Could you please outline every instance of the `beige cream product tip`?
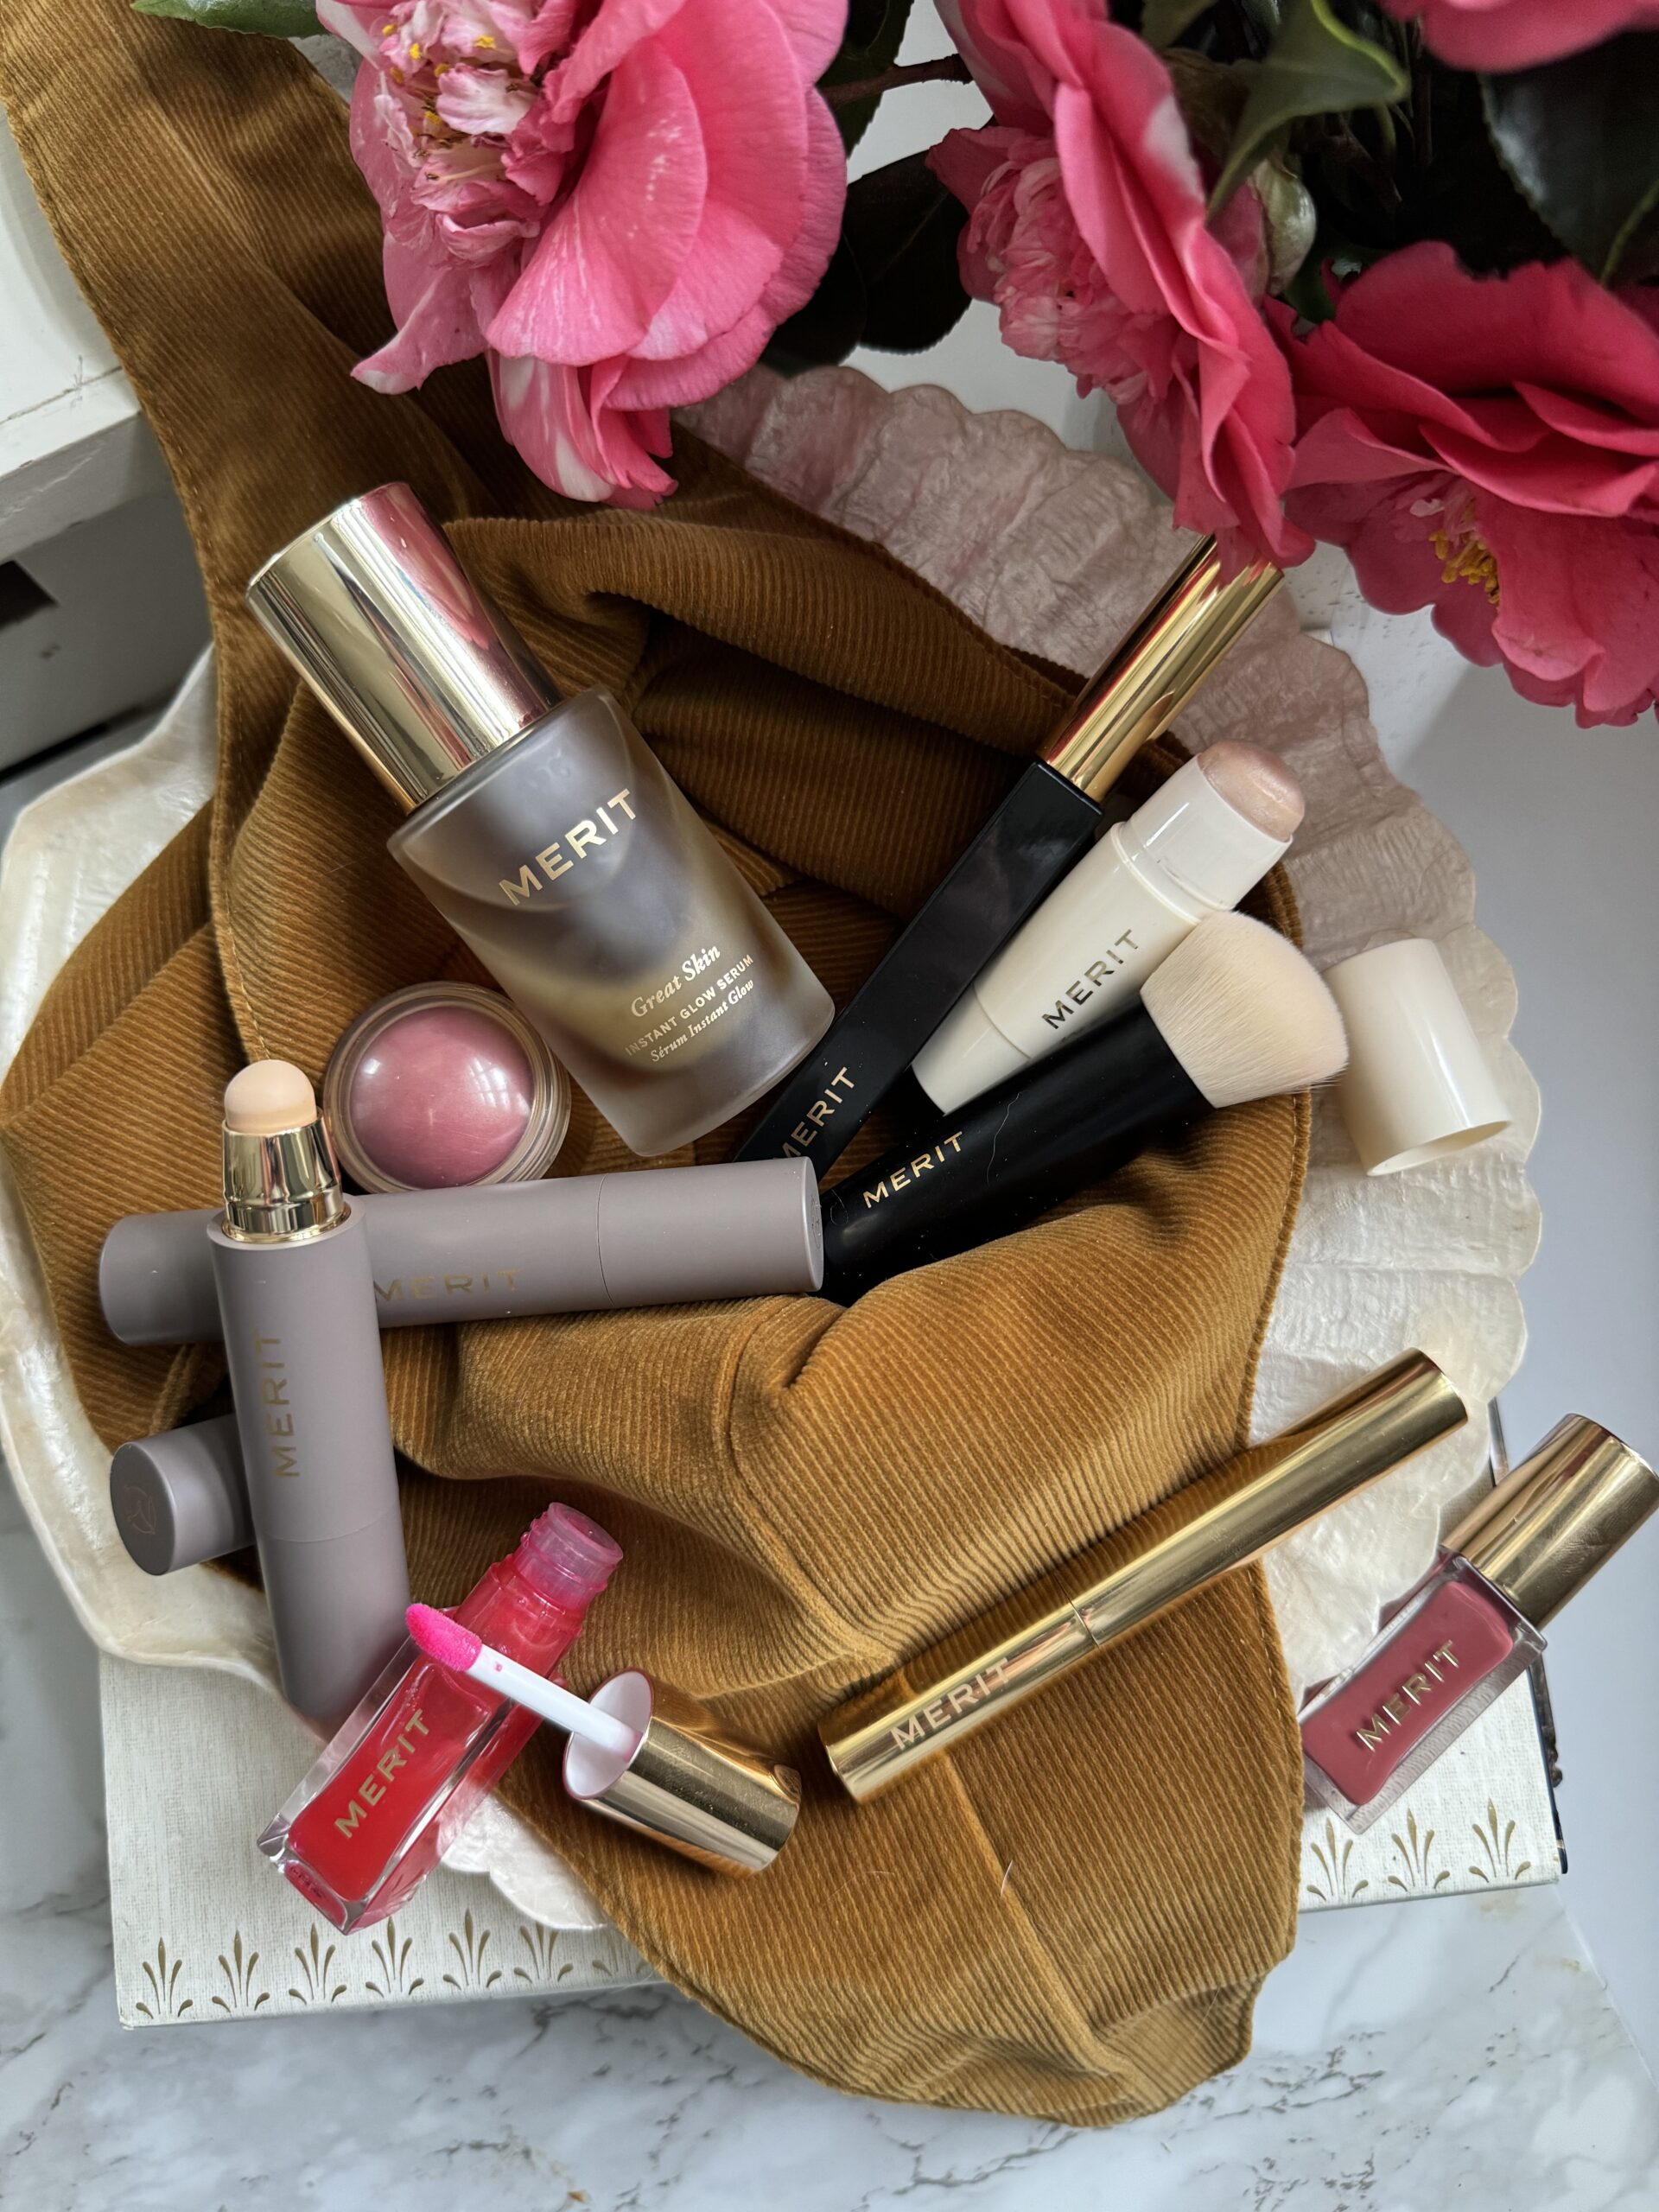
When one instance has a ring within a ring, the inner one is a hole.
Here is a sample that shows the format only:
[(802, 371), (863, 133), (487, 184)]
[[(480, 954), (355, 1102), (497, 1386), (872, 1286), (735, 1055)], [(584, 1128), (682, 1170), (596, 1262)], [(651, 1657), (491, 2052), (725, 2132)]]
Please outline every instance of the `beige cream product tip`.
[(1297, 778), (1281, 759), (1261, 746), (1224, 739), (1198, 756), (1199, 768), (1215, 790), (1249, 823), (1276, 842), (1288, 846), (1305, 817), (1306, 801)]
[(266, 1137), (307, 1126), (318, 1118), (315, 1092), (308, 1079), (301, 1069), (290, 1063), (275, 1058), (252, 1062), (232, 1077), (224, 1096), (224, 1124), (230, 1132)]

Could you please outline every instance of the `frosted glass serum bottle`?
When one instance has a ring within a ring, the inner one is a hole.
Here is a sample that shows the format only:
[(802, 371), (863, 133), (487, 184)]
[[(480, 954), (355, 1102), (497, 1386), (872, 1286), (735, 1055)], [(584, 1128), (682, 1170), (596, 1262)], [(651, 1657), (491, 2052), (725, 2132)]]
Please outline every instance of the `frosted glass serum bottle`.
[(388, 842), (393, 856), (488, 968), (635, 1153), (655, 1156), (700, 1136), (760, 1096), (798, 1063), (826, 1030), (834, 1010), (827, 993), (741, 876), (608, 691), (598, 687), (562, 702), (522, 640), (461, 569), (437, 524), (406, 486), (390, 485), (346, 504), (273, 558), (248, 588), (251, 609), (411, 814)]

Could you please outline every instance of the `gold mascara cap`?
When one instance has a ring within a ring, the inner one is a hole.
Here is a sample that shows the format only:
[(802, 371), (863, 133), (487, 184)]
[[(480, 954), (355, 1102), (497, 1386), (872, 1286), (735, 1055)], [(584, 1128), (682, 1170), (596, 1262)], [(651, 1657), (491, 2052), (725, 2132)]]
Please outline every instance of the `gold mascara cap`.
[(1140, 749), (1163, 731), (1284, 580), (1280, 569), (1258, 562), (1225, 582), (1215, 539), (1204, 538), (1125, 634), (1124, 639), (1080, 694), (1064, 722), (1043, 747), (1039, 758), (1089, 797), (1099, 800)]
[(461, 772), (542, 721), (560, 702), (559, 696), (510, 622), (466, 575), (435, 518), (408, 485), (393, 483), (345, 503), (270, 559), (246, 588), (248, 605), (270, 637), (325, 702), (374, 770), (406, 806), (417, 806)]
[(1572, 1415), (1561, 1420), (1537, 1447), (1459, 1523), (1446, 1540), (1447, 1549), (1461, 1555), (1534, 1627), (1542, 1628), (1659, 1507), (1659, 1475), (1613, 1433), (1586, 1416)]
[(742, 1877), (768, 1867), (792, 1834), (801, 1802), (798, 1775), (730, 1732), (701, 1702), (634, 1669), (608, 1679), (592, 1696), (594, 1707), (621, 1720), (640, 1740), (628, 1760), (572, 1738), (566, 1748), (563, 1773), (568, 1794), (590, 1809), (716, 1872)]

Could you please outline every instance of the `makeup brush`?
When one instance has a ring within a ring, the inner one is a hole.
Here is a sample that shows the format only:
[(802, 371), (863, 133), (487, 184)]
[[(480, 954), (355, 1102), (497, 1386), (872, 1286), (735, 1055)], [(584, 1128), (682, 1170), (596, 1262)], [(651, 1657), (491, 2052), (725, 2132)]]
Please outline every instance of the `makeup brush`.
[(438, 1610), (418, 1603), (409, 1605), (405, 1618), (409, 1634), (420, 1650), (450, 1672), (466, 1677), (553, 1722), (569, 1736), (626, 1758), (637, 1751), (640, 1738), (634, 1731), (563, 1687), (484, 1643), (475, 1633)]
[(845, 1303), (891, 1275), (1005, 1235), (1072, 1192), (1114, 1171), (1154, 1139), (1211, 1110), (1331, 1079), (1346, 1062), (1346, 1040), (1336, 1001), (1305, 956), (1271, 928), (1236, 912), (1207, 916), (1145, 982), (1141, 1006), (933, 1124), (915, 1140), (836, 1185), (824, 1195), (825, 1294)]

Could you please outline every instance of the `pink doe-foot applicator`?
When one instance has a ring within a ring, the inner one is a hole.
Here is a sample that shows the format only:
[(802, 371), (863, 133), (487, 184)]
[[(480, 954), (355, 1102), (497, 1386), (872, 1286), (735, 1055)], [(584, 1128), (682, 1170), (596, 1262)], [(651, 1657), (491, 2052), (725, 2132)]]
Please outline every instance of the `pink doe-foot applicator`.
[(418, 1603), (409, 1607), (406, 1624), (415, 1645), (440, 1666), (551, 1721), (569, 1735), (563, 1767), (565, 1789), (576, 1802), (715, 1871), (740, 1876), (759, 1872), (770, 1866), (792, 1832), (799, 1809), (800, 1785), (796, 1773), (726, 1731), (707, 1707), (633, 1669), (613, 1676), (588, 1701), (493, 1649), (462, 1624)]

